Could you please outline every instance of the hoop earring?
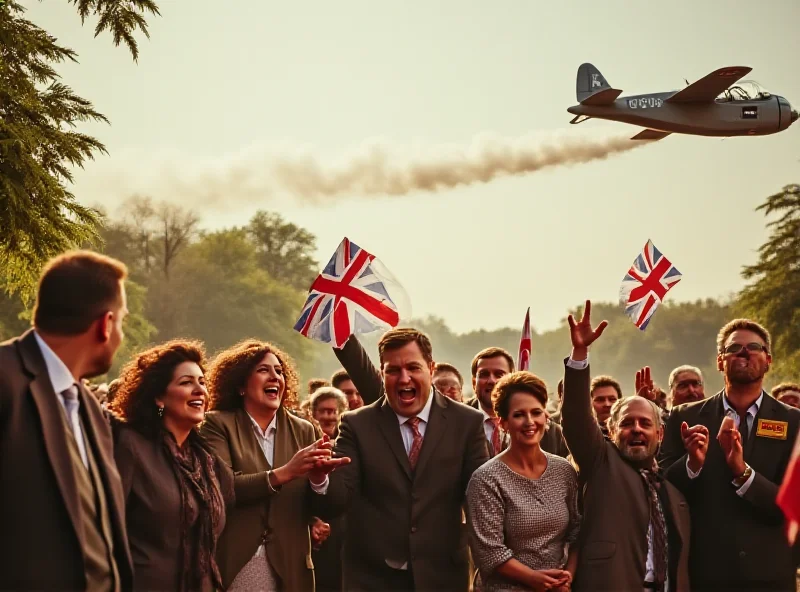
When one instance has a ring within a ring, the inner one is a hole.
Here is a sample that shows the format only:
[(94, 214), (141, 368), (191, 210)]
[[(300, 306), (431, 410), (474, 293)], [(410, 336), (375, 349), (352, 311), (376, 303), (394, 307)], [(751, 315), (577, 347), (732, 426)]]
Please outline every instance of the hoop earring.
[(164, 412), (164, 407), (159, 406), (157, 409), (157, 414), (159, 418), (163, 418)]

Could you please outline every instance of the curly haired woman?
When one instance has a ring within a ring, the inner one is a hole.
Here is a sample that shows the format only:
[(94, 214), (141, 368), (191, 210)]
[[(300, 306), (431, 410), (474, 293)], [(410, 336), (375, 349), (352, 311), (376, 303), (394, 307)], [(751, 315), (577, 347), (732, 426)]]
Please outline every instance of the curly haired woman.
[(208, 400), (204, 377), (204, 353), (202, 343), (176, 340), (152, 348), (141, 353), (123, 368), (111, 409), (122, 421), (115, 421), (115, 456), (126, 499), (126, 520), (130, 547), (134, 565), (134, 585), (137, 590), (175, 590), (183, 592), (220, 589), (222, 584), (215, 558), (217, 543), (226, 522), (226, 505), (233, 504), (233, 476), (196, 431), (203, 419)]
[(233, 469), (237, 506), (228, 516), (228, 522), (221, 538), (217, 556), (224, 586), (229, 590), (300, 592), (314, 591), (314, 575), (311, 557), (311, 537), (316, 544), (323, 539), (327, 529), (309, 515), (307, 501), (309, 472), (318, 472), (320, 477), (348, 459), (331, 460), (331, 443), (325, 438), (317, 440), (318, 434), (312, 424), (286, 411), (297, 406), (298, 379), (293, 362), (288, 355), (272, 344), (255, 340), (246, 340), (220, 353), (213, 362), (209, 371), (210, 410), (200, 431), (220, 457)]

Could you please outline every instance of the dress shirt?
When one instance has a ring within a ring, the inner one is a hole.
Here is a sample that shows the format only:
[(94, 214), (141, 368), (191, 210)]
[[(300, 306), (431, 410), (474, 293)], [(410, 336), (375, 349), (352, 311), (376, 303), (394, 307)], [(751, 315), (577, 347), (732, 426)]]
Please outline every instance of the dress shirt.
[[(648, 525), (647, 540), (647, 548), (645, 581), (650, 582), (654, 581), (654, 560), (652, 540), (653, 536), (653, 525), (651, 520)], [(580, 361), (576, 361), (569, 357), (566, 363), (568, 367), (578, 370), (582, 370), (587, 368), (589, 364), (589, 359), (588, 354), (586, 360)], [(665, 590), (668, 590), (668, 574), (665, 583)]]
[[(247, 413), (252, 423), (253, 430), (256, 436), (259, 445), (268, 463), (272, 468), (274, 459), (274, 447), (277, 418), (277, 413), (274, 415), (272, 420), (265, 430), (262, 431), (259, 425), (251, 415)], [(266, 556), (266, 548), (263, 542), (256, 551), (253, 557)]]
[[(491, 417), (483, 408), (480, 402), (478, 407), (481, 412), (483, 416), (483, 426), (485, 434), (487, 440), (491, 445), (495, 429), (494, 424), (490, 421)], [(495, 455), (500, 451), (493, 451)], [(500, 429), (499, 424), (496, 429)]]
[[(748, 430), (748, 439), (753, 437), (752, 430), (758, 412), (762, 403), (764, 394), (763, 390), (758, 399), (750, 406), (746, 412), (746, 419)], [(730, 406), (727, 397), (723, 390), (723, 407), (726, 415), (733, 418), (737, 429), (739, 428), (740, 418), (737, 412)], [(754, 480), (755, 476), (755, 470), (753, 470), (750, 476), (744, 484), (736, 490), (737, 495), (744, 496)], [(696, 478), (702, 472), (702, 467), (695, 473), (689, 467), (689, 460), (687, 456), (686, 466), (687, 472), (690, 479)]]
[[(35, 338), (43, 357), (50, 381), (53, 389), (66, 415), (67, 412), (63, 392), (71, 387), (76, 386), (80, 395), (80, 387), (77, 386), (77, 382), (71, 372), (64, 363), (39, 335), (35, 330), (34, 332)], [(79, 421), (73, 428), (75, 440), (81, 457), (85, 467), (89, 467), (86, 445), (82, 432), (82, 427)], [(78, 410), (80, 410), (80, 396), (78, 396)]]

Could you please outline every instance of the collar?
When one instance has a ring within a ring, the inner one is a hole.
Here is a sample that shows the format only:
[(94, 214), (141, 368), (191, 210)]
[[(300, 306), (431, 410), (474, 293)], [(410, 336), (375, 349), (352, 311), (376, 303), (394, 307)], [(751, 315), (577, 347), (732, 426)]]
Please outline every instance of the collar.
[[(427, 424), (428, 423), (433, 400), (434, 398), (434, 391), (432, 387), (427, 401), (421, 412), (416, 416)], [(396, 413), (398, 419), (399, 425), (403, 425), (408, 421), (409, 417), (402, 416)]]
[(70, 371), (58, 356), (47, 344), (35, 330), (34, 332), (35, 338), (43, 357), (52, 386), (55, 393), (60, 394), (77, 383), (77, 382)]
[(492, 418), (484, 409), (480, 403), (479, 401), (478, 408), (479, 410), (483, 416), (483, 420), (484, 422)]
[(251, 421), (254, 429), (258, 435), (265, 439), (270, 435), (276, 431), (277, 419), (277, 410), (269, 425), (267, 426), (266, 430), (262, 431), (259, 425), (253, 417), (249, 413), (245, 411), (245, 412)]
[[(757, 415), (764, 398), (764, 391), (762, 390), (761, 394), (755, 402), (748, 408), (747, 412), (754, 417)], [(723, 389), (723, 395), (722, 399), (723, 403), (723, 407), (726, 415), (730, 412), (736, 413), (735, 409), (728, 403), (727, 395)]]

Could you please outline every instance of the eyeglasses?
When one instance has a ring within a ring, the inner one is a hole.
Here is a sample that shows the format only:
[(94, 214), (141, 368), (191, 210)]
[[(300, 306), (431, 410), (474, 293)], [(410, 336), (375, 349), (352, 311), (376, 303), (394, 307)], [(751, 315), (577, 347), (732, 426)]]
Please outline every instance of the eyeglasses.
[(727, 354), (737, 354), (746, 348), (748, 352), (758, 353), (763, 351), (768, 354), (768, 350), (766, 346), (760, 343), (752, 342), (745, 345), (740, 343), (732, 343), (728, 345), (723, 349), (722, 353)]
[(678, 382), (675, 386), (679, 389), (685, 389), (691, 387), (698, 388), (703, 385), (703, 381), (696, 379), (689, 379), (691, 380), (686, 380)]

